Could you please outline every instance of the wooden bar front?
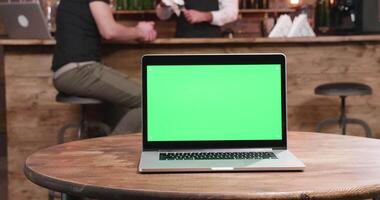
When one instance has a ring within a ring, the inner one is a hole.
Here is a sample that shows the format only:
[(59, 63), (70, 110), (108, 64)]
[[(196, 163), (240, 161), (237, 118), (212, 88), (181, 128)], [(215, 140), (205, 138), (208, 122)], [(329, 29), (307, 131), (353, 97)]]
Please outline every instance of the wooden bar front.
[[(265, 38), (249, 39), (221, 39), (195, 40), (161, 39), (152, 44), (139, 44), (133, 43), (121, 45), (111, 44), (105, 44), (103, 51), (103, 62), (127, 74), (136, 81), (140, 81), (140, 57), (145, 54), (206, 53), (256, 53), (281, 52), (286, 54), (288, 63), (288, 102), (289, 130), (296, 131), (314, 131), (316, 123), (324, 119), (339, 116), (339, 98), (314, 96), (314, 88), (320, 84), (337, 81), (351, 81), (365, 83), (371, 86), (374, 91), (373, 96), (348, 97), (348, 116), (365, 120), (370, 126), (376, 138), (380, 138), (380, 126), (378, 122), (380, 117), (380, 96), (378, 92), (380, 85), (380, 36), (355, 36), (353, 37), (334, 37), (283, 39), (269, 39)], [(66, 122), (79, 120), (79, 107), (67, 105), (55, 102), (56, 91), (52, 85), (50, 68), (55, 41), (13, 40), (0, 40), (0, 46), (4, 45), (4, 60), (5, 86), (6, 108), (6, 132), (8, 140), (8, 156), (9, 200), (21, 200), (25, 199), (36, 200), (47, 198), (47, 191), (27, 181), (22, 171), (25, 158), (30, 154), (42, 148), (56, 144), (57, 130)], [(364, 136), (364, 132), (360, 127), (348, 126), (348, 132), (352, 135)], [(325, 131), (337, 132), (338, 127), (329, 127)]]

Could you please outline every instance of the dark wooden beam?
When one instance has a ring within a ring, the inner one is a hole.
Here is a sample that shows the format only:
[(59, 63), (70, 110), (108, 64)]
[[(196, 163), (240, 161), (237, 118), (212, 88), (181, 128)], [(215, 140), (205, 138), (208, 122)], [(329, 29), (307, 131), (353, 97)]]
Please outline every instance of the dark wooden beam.
[(4, 69), (4, 46), (0, 46), (0, 120), (1, 118), (0, 124), (1, 122), (0, 129), (0, 199), (8, 200), (7, 199), (8, 193), (8, 189), (7, 184), (8, 186), (7, 175), (7, 138), (5, 126), (5, 100)]

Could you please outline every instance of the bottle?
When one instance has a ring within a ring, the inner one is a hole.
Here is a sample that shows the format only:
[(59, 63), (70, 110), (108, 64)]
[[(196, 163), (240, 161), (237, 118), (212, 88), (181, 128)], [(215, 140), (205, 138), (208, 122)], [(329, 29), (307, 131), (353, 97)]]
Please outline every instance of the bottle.
[(126, 9), (129, 10), (134, 10), (134, 0), (126, 0), (126, 7), (127, 5)]
[(247, 0), (247, 8), (250, 9), (254, 9), (255, 8), (255, 4), (256, 0)]
[(243, 0), (244, 5), (243, 3), (244, 10), (245, 9), (247, 9), (251, 8), (250, 4), (251, 4), (250, 0)]
[(259, 9), (263, 9), (264, 7), (264, 0), (257, 0), (258, 2), (258, 7)]
[(330, 27), (330, 23), (331, 25), (330, 20), (330, 2), (329, 0), (325, 0), (324, 2), (325, 10), (325, 25), (326, 27)]
[(135, 10), (142, 10), (142, 5), (143, 5), (145, 0), (134, 0), (134, 6)]
[(124, 0), (115, 0), (115, 5), (116, 3), (115, 7), (116, 5), (116, 10), (124, 10)]
[(140, 6), (142, 10), (148, 10), (149, 8), (149, 1), (151, 0), (140, 0), (139, 3), (140, 1)]
[(268, 9), (269, 7), (269, 0), (262, 0), (262, 8), (264, 9)]
[(319, 0), (317, 1), (316, 10), (316, 18), (315, 16), (316, 22), (315, 21), (316, 26), (316, 31), (320, 33), (326, 33), (329, 31), (330, 23), (330, 0)]
[(253, 8), (255, 9), (259, 9), (260, 7), (260, 0), (254, 0), (253, 3)]
[(141, 6), (143, 10), (148, 10), (153, 9), (152, 4), (153, 6), (153, 1), (151, 0), (142, 0), (142, 6)]

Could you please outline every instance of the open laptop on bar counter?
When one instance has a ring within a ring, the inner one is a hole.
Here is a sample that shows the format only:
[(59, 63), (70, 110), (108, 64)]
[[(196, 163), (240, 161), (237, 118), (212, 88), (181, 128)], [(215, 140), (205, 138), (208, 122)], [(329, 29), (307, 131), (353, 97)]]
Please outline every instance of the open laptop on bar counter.
[(48, 21), (42, 9), (39, 1), (21, 1), (17, 2), (9, 1), (7, 2), (0, 2), (0, 18), (5, 27), (7, 33), (9, 38), (14, 39), (50, 39), (51, 35), (49, 30)]

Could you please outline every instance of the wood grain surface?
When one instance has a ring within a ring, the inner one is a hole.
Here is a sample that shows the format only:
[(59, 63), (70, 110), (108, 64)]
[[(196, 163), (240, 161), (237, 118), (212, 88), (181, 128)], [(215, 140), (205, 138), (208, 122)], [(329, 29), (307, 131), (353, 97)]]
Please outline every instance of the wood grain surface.
[(0, 134), (6, 134), (5, 119), (6, 114), (5, 113), (5, 84), (4, 67), (4, 46), (1, 46), (0, 44)]
[(113, 199), (308, 199), (353, 199), (368, 198), (380, 193), (380, 140), (348, 136), (343, 136), (302, 132), (292, 132), (289, 136), (289, 149), (306, 164), (306, 170), (302, 172), (282, 172), (206, 173), (176, 173), (154, 174), (138, 174), (137, 169), (141, 148), (141, 134), (108, 137), (74, 142), (48, 148), (33, 154), (26, 159), (25, 174), (30, 180), (37, 184), (50, 189), (77, 195)]

